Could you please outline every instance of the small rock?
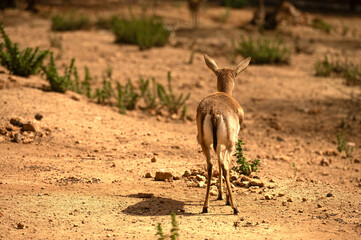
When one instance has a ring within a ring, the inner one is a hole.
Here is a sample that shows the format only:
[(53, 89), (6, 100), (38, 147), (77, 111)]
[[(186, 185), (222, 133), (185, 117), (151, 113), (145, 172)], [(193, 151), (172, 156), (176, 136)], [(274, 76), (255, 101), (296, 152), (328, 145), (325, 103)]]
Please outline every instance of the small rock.
[(282, 206), (287, 206), (287, 202), (285, 201), (283, 201), (282, 204)]
[(35, 115), (35, 119), (39, 121), (42, 120), (43, 116), (42, 114), (36, 113)]
[(251, 184), (247, 181), (243, 181), (237, 180), (235, 183), (236, 186), (248, 188), (250, 185)]
[(33, 139), (31, 138), (25, 138), (23, 141), (24, 144), (28, 144), (33, 142)]
[(154, 196), (154, 194), (152, 193), (138, 193), (138, 196), (141, 198), (150, 198)]
[(26, 226), (22, 223), (21, 222), (17, 223), (17, 227), (16, 225), (17, 229), (24, 229), (25, 227)]
[(329, 166), (329, 161), (328, 161), (324, 159), (323, 158), (320, 162), (320, 165), (323, 166)]
[(183, 177), (187, 177), (191, 176), (191, 172), (188, 170), (186, 170), (182, 176)]
[(284, 142), (285, 141), (282, 137), (278, 136), (277, 135), (276, 140), (280, 142)]
[(205, 187), (205, 182), (203, 181), (199, 181), (198, 183), (198, 187), (202, 188)]
[(180, 177), (179, 176), (175, 176), (174, 175), (173, 180), (180, 180)]
[(259, 179), (260, 179), (259, 176), (257, 176), (256, 172), (251, 172), (249, 176), (252, 178)]
[(0, 126), (0, 134), (2, 135), (6, 135), (7, 133), (7, 132), (5, 128), (6, 127)]
[(323, 207), (319, 202), (317, 205), (318, 208), (322, 208)]
[(333, 197), (333, 194), (331, 193), (327, 193), (326, 197)]
[(38, 130), (38, 128), (36, 124), (31, 122), (30, 122), (23, 124), (22, 129), (22, 131), (24, 131), (37, 132)]
[(298, 210), (299, 213), (303, 213), (303, 210), (299, 209), (301, 210)]
[(237, 180), (238, 178), (239, 177), (235, 174), (232, 174), (230, 177), (230, 181), (232, 182)]
[(279, 191), (278, 196), (281, 197), (285, 196), (285, 193), (284, 192), (280, 192)]
[(156, 118), (157, 121), (162, 121), (163, 119), (164, 118), (160, 115), (157, 115)]
[(218, 194), (218, 193), (217, 189), (211, 189), (210, 191), (210, 195), (215, 196), (219, 195)]
[(306, 200), (308, 199), (303, 197), (302, 200), (304, 202), (308, 201)]
[(11, 117), (10, 122), (13, 126), (19, 127), (22, 127), (23, 125), (23, 120), (19, 118), (12, 118)]
[(154, 179), (157, 181), (164, 181), (168, 180), (169, 181), (173, 179), (173, 174), (169, 171), (165, 171), (164, 169), (160, 169), (162, 170), (157, 171)]
[(270, 189), (275, 189), (276, 187), (277, 186), (273, 183), (271, 183), (266, 187)]
[(173, 113), (171, 116), (172, 121), (173, 120), (177, 120), (178, 118), (177, 114)]
[(152, 176), (150, 172), (149, 172), (145, 174), (145, 178), (152, 178)]
[(358, 159), (354, 159), (354, 163), (358, 164), (361, 163), (361, 161)]
[(13, 142), (15, 142), (20, 143), (22, 139), (22, 137), (20, 133), (15, 133), (13, 138)]
[(326, 156), (337, 156), (338, 155), (337, 151), (333, 150), (327, 150), (323, 152), (323, 155)]
[(250, 185), (253, 186), (263, 187), (264, 185), (264, 183), (259, 179), (253, 179), (250, 181)]
[(196, 174), (196, 180), (199, 181), (204, 181), (205, 182), (206, 181), (206, 177), (203, 176), (198, 174), (197, 176)]
[(273, 197), (267, 194), (265, 195), (264, 196), (266, 200), (271, 200), (272, 198)]
[(293, 202), (293, 199), (292, 198), (288, 198), (287, 201), (288, 202)]
[(242, 176), (241, 181), (246, 181), (250, 182), (252, 179), (250, 177), (246, 176)]
[(154, 162), (152, 163), (157, 162), (157, 158), (155, 157), (154, 156), (151, 160), (151, 162)]

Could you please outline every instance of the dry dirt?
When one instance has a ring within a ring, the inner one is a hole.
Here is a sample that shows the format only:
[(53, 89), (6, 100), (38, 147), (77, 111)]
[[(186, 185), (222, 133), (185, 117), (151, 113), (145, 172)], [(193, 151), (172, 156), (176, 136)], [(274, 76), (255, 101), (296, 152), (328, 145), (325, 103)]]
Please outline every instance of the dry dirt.
[[(323, 16), (337, 27), (329, 36), (308, 26), (286, 26), (275, 33), (266, 34), (283, 36), (293, 48), (297, 37), (302, 51), (293, 54), (290, 66), (249, 66), (236, 83), (234, 94), (245, 110), (245, 123), (239, 135), (247, 147), (247, 159), (260, 158), (261, 164), (258, 175), (268, 188), (233, 188), (240, 215), (234, 215), (231, 208), (212, 195), (209, 214), (201, 214), (206, 188), (196, 187), (180, 176), (187, 170), (196, 169), (204, 171), (205, 160), (196, 141), (196, 123), (191, 120), (185, 122), (157, 117), (139, 110), (131, 111), (124, 115), (119, 114), (116, 108), (97, 104), (72, 92), (61, 94), (43, 90), (47, 83), (40, 75), (23, 78), (11, 75), (2, 67), (0, 75), (0, 126), (8, 127), (7, 134), (17, 129), (8, 122), (12, 117), (35, 121), (39, 132), (23, 134), (24, 142), (12, 142), (8, 136), (0, 134), (0, 239), (156, 239), (156, 226), (160, 222), (167, 234), (171, 227), (171, 211), (176, 213), (180, 231), (180, 239), (358, 239), (361, 233), (361, 141), (360, 88), (345, 86), (342, 78), (315, 78), (313, 64), (327, 52), (346, 52), (351, 59), (361, 55), (361, 17)], [(113, 68), (113, 79), (125, 83), (129, 77), (135, 81), (140, 77), (153, 77), (165, 85), (167, 70), (172, 72), (175, 92), (192, 92), (188, 105), (189, 115), (194, 119), (196, 106), (202, 98), (216, 90), (215, 78), (203, 62), (202, 53), (207, 53), (215, 58), (219, 66), (233, 66), (242, 58), (230, 59), (231, 38), (236, 40), (248, 35), (258, 35), (257, 31), (244, 24), (252, 18), (252, 9), (234, 10), (225, 24), (215, 20), (225, 12), (221, 7), (209, 7), (202, 10), (199, 31), (191, 31), (191, 22), (185, 5), (170, 4), (153, 9), (176, 29), (176, 33), (167, 47), (140, 51), (134, 46), (113, 44), (114, 38), (110, 31), (93, 29), (85, 31), (51, 33), (50, 20), (18, 10), (8, 10), (0, 13), (0, 17), (10, 38), (22, 47), (29, 46), (52, 50), (57, 54), (59, 67), (67, 65), (73, 56), (79, 69), (88, 66), (92, 74), (99, 76), (92, 84), (100, 86), (102, 74), (108, 65)], [(346, 140), (354, 144), (353, 157), (337, 152), (337, 137), (343, 120)], [(154, 174), (161, 169), (170, 169), (181, 179), (172, 181), (156, 181), (152, 178), (145, 178), (146, 173)], [(55, 37), (61, 40), (62, 50), (52, 47), (49, 39)], [(196, 51), (193, 64), (188, 64), (193, 39), (198, 39), (193, 47)], [(126, 7), (114, 8), (110, 11), (102, 10), (101, 14), (126, 12)], [(341, 22), (351, 28), (347, 36), (341, 36)], [(140, 198), (138, 193), (153, 193), (152, 198)], [(44, 116), (40, 121), (35, 120), (36, 113)], [(47, 12), (56, 10), (44, 8)], [(95, 15), (94, 10), (86, 10)], [(273, 199), (266, 200), (266, 195)]]

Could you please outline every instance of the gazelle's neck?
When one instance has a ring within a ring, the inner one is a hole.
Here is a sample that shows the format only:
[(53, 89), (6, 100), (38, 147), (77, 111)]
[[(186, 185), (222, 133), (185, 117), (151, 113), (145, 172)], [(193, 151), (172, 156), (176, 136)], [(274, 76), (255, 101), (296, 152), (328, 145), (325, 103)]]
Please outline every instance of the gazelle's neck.
[(232, 94), (234, 87), (234, 77), (233, 70), (229, 69), (219, 69), (218, 75), (217, 78), (217, 90), (220, 92), (222, 92), (232, 95)]

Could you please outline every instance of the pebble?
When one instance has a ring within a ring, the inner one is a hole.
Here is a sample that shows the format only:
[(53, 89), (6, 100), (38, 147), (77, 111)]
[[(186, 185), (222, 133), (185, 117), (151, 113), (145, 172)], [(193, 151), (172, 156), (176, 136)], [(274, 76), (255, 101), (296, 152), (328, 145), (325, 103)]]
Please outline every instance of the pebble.
[(155, 157), (154, 156), (151, 160), (151, 162), (154, 162), (152, 163), (157, 162), (157, 158)]
[(154, 194), (152, 193), (138, 193), (138, 196), (141, 198), (150, 198), (154, 196)]
[(287, 202), (285, 201), (283, 201), (282, 204), (282, 206), (287, 206)]
[(20, 222), (18, 223), (17, 224), (17, 229), (24, 229), (25, 227), (26, 226), (22, 223)]
[(184, 175), (183, 173), (182, 177), (187, 177), (191, 176), (191, 172), (189, 170), (185, 170)]
[(253, 179), (250, 181), (250, 185), (253, 186), (263, 187), (264, 185), (264, 183), (259, 179)]
[(333, 194), (331, 193), (327, 193), (326, 197), (333, 197)]
[(42, 114), (36, 113), (35, 115), (35, 119), (39, 121), (42, 120), (43, 116)]
[(152, 178), (152, 176), (150, 172), (149, 172), (145, 174), (145, 178)]
[(292, 198), (288, 198), (287, 201), (288, 202), (293, 202), (293, 199)]
[(306, 200), (308, 199), (303, 197), (302, 200), (304, 202), (308, 201)]
[(203, 176), (198, 174), (197, 176), (196, 174), (196, 180), (199, 181), (204, 181), (205, 182), (206, 181), (206, 177)]
[(317, 205), (318, 208), (322, 208), (323, 207), (319, 202)]
[(198, 187), (202, 188), (205, 187), (205, 182), (203, 181), (199, 181), (198, 183)]
[(271, 200), (272, 198), (273, 197), (267, 194), (265, 195), (264, 196), (266, 200)]
[(162, 170), (157, 171), (154, 179), (157, 181), (164, 181), (168, 180), (168, 181), (172, 180), (174, 176), (173, 175), (170, 171), (165, 171), (164, 169), (160, 169)]
[(38, 130), (38, 128), (35, 123), (29, 122), (24, 124), (23, 123), (22, 130), (23, 131), (37, 132)]
[(278, 196), (281, 197), (285, 196), (285, 193), (284, 192), (280, 192), (279, 191)]

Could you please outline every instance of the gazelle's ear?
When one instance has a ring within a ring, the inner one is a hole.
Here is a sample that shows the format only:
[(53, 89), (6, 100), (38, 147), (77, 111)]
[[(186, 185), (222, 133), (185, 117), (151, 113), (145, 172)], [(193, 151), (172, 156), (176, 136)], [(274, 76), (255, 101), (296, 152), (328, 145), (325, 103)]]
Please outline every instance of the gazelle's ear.
[(247, 68), (251, 60), (251, 57), (249, 57), (239, 63), (235, 69), (234, 72), (235, 76), (239, 75), (239, 74)]
[(217, 65), (213, 59), (208, 56), (209, 55), (204, 54), (204, 58), (207, 66), (208, 66), (208, 68), (214, 72), (217, 77), (218, 75), (218, 69), (219, 69)]

